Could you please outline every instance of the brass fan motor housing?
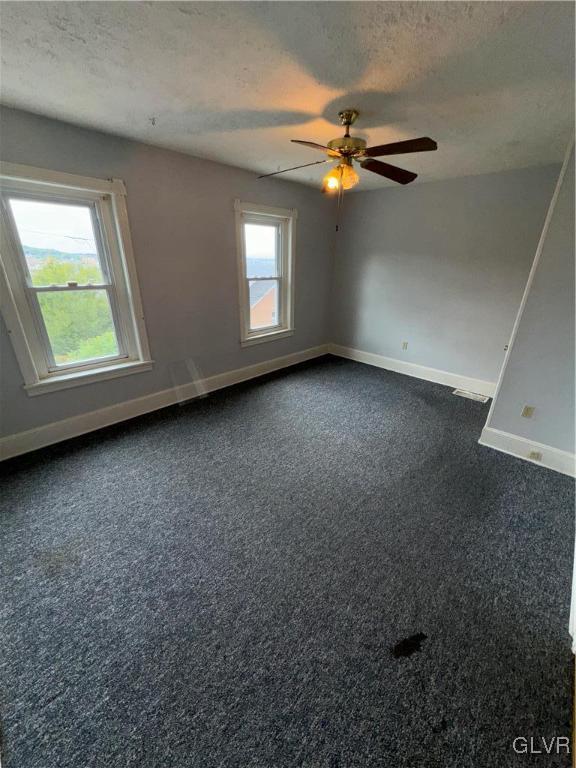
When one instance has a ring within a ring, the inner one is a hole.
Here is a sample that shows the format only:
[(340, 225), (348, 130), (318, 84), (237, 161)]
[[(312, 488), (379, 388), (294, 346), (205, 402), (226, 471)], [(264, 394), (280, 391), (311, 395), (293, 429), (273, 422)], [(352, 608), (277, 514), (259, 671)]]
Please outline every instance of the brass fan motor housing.
[(331, 150), (337, 152), (344, 157), (354, 157), (362, 154), (366, 147), (366, 141), (358, 137), (349, 136), (350, 126), (355, 122), (359, 115), (358, 111), (354, 109), (346, 109), (339, 112), (338, 115), (341, 123), (346, 129), (343, 137), (331, 140), (327, 143), (327, 147)]
[(344, 155), (352, 155), (361, 154), (366, 148), (367, 144), (365, 140), (358, 137), (348, 136), (341, 137), (331, 140), (327, 143), (328, 148), (339, 152)]
[(342, 125), (348, 127), (354, 123), (359, 116), (359, 112), (355, 109), (350, 108), (342, 110), (338, 113), (338, 116)]

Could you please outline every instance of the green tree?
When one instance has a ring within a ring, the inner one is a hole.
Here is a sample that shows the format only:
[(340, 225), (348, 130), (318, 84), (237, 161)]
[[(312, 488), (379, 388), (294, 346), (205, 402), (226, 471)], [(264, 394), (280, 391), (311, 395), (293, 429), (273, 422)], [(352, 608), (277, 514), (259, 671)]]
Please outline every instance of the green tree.
[(117, 353), (117, 345), (114, 331), (108, 331), (103, 334), (86, 340), (79, 345), (79, 347), (69, 353), (69, 360), (86, 360), (103, 357)]
[(48, 257), (43, 265), (32, 272), (32, 281), (35, 286), (60, 285), (65, 285), (69, 282), (73, 281), (81, 284), (96, 283), (102, 282), (102, 274), (95, 257), (92, 264), (88, 263), (81, 263), (60, 259), (56, 257)]
[[(39, 292), (38, 298), (56, 362), (61, 363), (91, 359), (98, 357), (117, 354), (118, 350), (108, 298), (106, 290), (88, 290), (53, 292)], [(80, 284), (99, 283), (102, 279), (100, 270), (97, 264), (80, 264), (48, 258), (42, 266), (33, 272), (33, 285), (65, 285), (72, 281)]]

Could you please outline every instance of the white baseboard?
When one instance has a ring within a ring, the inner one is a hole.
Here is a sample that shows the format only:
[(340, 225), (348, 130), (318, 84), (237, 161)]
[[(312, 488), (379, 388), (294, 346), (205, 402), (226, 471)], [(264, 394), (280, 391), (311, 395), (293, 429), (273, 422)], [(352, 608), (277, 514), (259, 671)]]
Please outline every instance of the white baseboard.
[[(478, 442), (482, 445), (487, 446), (508, 454), (573, 477), (576, 476), (576, 455), (571, 453), (521, 437), (489, 427), (485, 427)], [(531, 452), (541, 453), (542, 458), (539, 460), (528, 457)]]
[(329, 349), (330, 353), (335, 355), (418, 378), (456, 388), (463, 389), (490, 397), (494, 394), (496, 383), (469, 377), (384, 356), (334, 344), (330, 344)]
[(253, 365), (220, 374), (93, 411), (12, 435), (0, 439), (0, 459), (4, 460), (138, 416), (238, 383), (327, 354), (329, 345), (322, 345)]

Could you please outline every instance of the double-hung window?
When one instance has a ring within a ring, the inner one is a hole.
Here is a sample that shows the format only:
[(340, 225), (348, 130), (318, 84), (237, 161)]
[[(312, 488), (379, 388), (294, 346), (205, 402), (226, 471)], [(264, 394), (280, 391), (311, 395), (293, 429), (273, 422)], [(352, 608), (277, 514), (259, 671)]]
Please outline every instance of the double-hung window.
[(151, 366), (131, 249), (123, 182), (90, 179), (20, 166), (1, 164), (1, 249), (3, 301), (2, 308), (29, 395), (147, 369)]
[(279, 338), (293, 333), (293, 293), (294, 247), (296, 210), (276, 208), (236, 201), (236, 223), (238, 247), (241, 343), (247, 345)]

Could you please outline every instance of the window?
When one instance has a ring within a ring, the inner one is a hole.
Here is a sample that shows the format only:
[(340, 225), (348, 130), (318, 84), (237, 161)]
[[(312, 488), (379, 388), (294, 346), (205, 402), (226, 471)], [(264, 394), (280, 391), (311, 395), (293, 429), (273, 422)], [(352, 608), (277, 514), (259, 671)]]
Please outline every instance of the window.
[(248, 204), (237, 201), (235, 206), (236, 210), (239, 268), (241, 344), (248, 345), (274, 339), (293, 334), (293, 267), (294, 231), (296, 215), (295, 210)]
[(20, 166), (1, 164), (1, 273), (4, 296), (2, 308), (29, 394), (34, 394), (143, 370), (149, 370), (151, 365), (132, 258), (123, 182), (90, 179)]

